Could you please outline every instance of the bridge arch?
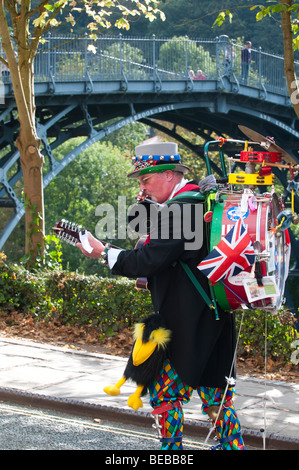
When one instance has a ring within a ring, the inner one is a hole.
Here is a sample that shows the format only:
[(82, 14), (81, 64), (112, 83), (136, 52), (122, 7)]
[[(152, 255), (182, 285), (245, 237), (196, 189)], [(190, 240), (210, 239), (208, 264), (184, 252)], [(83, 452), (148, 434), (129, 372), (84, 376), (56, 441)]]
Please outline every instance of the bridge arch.
[[(205, 141), (214, 140), (212, 134), (222, 135), (224, 134), (231, 138), (245, 138), (238, 129), (238, 123), (250, 127), (253, 121), (258, 122), (258, 127), (269, 131), (268, 135), (279, 135), (278, 144), (285, 149), (290, 150), (286, 145), (292, 137), (298, 138), (299, 132), (284, 122), (263, 112), (253, 110), (249, 107), (241, 109), (230, 102), (221, 98), (221, 106), (218, 106), (218, 99), (210, 100), (208, 108), (204, 101), (195, 100), (187, 103), (169, 103), (151, 107), (146, 103), (135, 111), (134, 107), (123, 106), (127, 108), (127, 115), (119, 119), (119, 110), (117, 106), (110, 110), (109, 119), (118, 119), (111, 124), (103, 127), (103, 118), (98, 118), (96, 114), (97, 108), (86, 104), (76, 103), (56, 109), (52, 109), (52, 113), (46, 121), (41, 113), (37, 125), (38, 134), (44, 144), (44, 155), (50, 161), (49, 170), (43, 179), (44, 188), (68, 165), (81, 153), (98, 141), (115, 131), (127, 125), (137, 121), (143, 122), (147, 125), (160, 130), (182, 143), (196, 154), (204, 163), (203, 146), (194, 146), (176, 133), (175, 126), (180, 126), (201, 136)], [(7, 160), (2, 170), (2, 182), (3, 186), (0, 192), (0, 198), (5, 199), (5, 191), (15, 207), (15, 214), (10, 220), (0, 236), (0, 249), (25, 213), (23, 202), (14, 194), (13, 185), (23, 176), (19, 164), (17, 171), (10, 180), (4, 179), (5, 172), (19, 160), (18, 151), (15, 149)], [(53, 150), (69, 139), (77, 135), (86, 136), (85, 140), (64, 157), (60, 162), (56, 161), (53, 155)], [(284, 170), (279, 170), (275, 172), (284, 187), (288, 184)], [(157, 123), (156, 120), (169, 122), (175, 125), (172, 129)], [(212, 168), (214, 172), (220, 174), (220, 169), (212, 162)], [(296, 210), (299, 211), (298, 196), (295, 200)], [(50, 144), (48, 138), (55, 135), (56, 139)], [(76, 120), (81, 124), (74, 127)], [(294, 154), (294, 144), (290, 151)], [(229, 152), (235, 151), (230, 147)], [(73, 126), (70, 130), (69, 125)]]

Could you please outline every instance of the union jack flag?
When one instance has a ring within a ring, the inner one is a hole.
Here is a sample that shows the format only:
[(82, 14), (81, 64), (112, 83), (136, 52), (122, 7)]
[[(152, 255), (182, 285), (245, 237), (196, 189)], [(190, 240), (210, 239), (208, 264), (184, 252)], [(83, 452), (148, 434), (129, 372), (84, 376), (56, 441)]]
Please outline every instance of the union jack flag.
[(231, 276), (235, 276), (253, 264), (255, 260), (255, 255), (251, 239), (245, 227), (242, 222), (242, 218), (240, 217), (234, 226), (212, 251), (209, 254), (197, 267), (204, 275), (210, 279), (212, 285), (221, 280)]

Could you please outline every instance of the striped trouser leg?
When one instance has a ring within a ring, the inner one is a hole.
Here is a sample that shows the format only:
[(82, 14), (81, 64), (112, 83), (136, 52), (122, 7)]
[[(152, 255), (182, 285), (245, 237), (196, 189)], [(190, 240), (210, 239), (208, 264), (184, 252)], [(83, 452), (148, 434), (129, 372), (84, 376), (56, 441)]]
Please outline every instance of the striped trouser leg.
[(151, 406), (154, 408), (152, 413), (157, 419), (157, 423), (159, 427), (160, 435), (160, 439), (162, 444), (160, 450), (178, 450), (183, 448), (182, 444), (183, 426), (183, 417), (182, 402), (187, 403), (190, 399), (193, 390), (186, 384), (182, 382), (168, 360), (166, 360), (158, 376), (149, 388), (150, 400)]
[(203, 403), (202, 408), (203, 413), (211, 416), (210, 412), (213, 406), (217, 417), (217, 421), (213, 423), (214, 425), (220, 448), (224, 450), (245, 450), (243, 439), (241, 433), (241, 426), (232, 400), (235, 394), (235, 391), (233, 387), (228, 387), (221, 411), (218, 416), (219, 405), (221, 405), (225, 389), (218, 388), (204, 387), (201, 386), (197, 388), (198, 393)]

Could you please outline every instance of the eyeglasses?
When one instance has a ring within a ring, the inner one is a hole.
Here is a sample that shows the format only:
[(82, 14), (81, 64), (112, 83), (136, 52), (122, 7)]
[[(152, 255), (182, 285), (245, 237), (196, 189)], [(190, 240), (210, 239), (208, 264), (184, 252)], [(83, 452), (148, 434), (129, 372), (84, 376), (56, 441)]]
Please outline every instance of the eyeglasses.
[(154, 175), (147, 175), (149, 176), (140, 177), (139, 180), (139, 184), (146, 185), (147, 183)]

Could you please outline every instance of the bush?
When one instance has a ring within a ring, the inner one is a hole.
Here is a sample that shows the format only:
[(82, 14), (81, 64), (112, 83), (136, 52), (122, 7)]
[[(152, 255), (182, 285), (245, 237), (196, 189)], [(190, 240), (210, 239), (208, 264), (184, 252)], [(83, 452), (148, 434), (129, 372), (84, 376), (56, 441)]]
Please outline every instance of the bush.
[(46, 270), (31, 272), (22, 267), (15, 264), (5, 264), (5, 257), (2, 253), (0, 260), (0, 309), (9, 311), (16, 310), (45, 320), (58, 319), (63, 324), (91, 325), (98, 328), (102, 332), (112, 332), (120, 324), (130, 327), (140, 318), (153, 312), (149, 293), (145, 291), (137, 291), (134, 287), (136, 281), (125, 279), (114, 279), (80, 275), (75, 273), (59, 270)]
[(43, 279), (39, 274), (35, 274), (27, 270), (23, 267), (15, 264), (10, 265), (5, 263), (5, 256), (0, 253), (0, 307), (5, 309), (12, 310), (24, 311), (25, 313), (36, 314), (40, 311), (47, 312), (51, 306), (51, 300), (44, 290)]
[(237, 333), (240, 329), (240, 337), (238, 351), (240, 356), (260, 356), (265, 354), (265, 331), (267, 331), (267, 356), (272, 358), (281, 360), (287, 363), (290, 361), (292, 350), (292, 344), (298, 336), (295, 326), (296, 319), (293, 314), (286, 310), (282, 310), (276, 314), (259, 310), (254, 311), (250, 310), (245, 310), (242, 323), (241, 325), (242, 312), (237, 312), (236, 317)]
[(75, 323), (91, 325), (107, 330), (107, 328), (115, 329), (116, 325), (120, 323), (130, 327), (141, 317), (153, 313), (152, 309), (151, 300), (148, 292), (137, 291), (134, 287), (135, 281), (126, 279), (108, 278), (103, 278), (95, 276), (86, 276), (64, 271), (50, 272), (46, 277), (44, 282), (46, 291), (54, 303), (56, 311), (51, 313), (51, 316), (56, 315), (61, 319), (63, 323)]

